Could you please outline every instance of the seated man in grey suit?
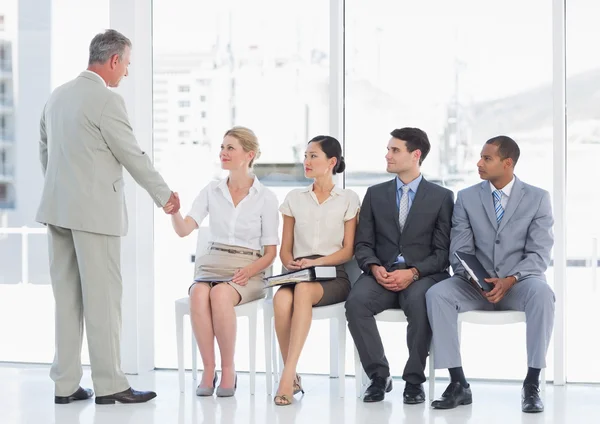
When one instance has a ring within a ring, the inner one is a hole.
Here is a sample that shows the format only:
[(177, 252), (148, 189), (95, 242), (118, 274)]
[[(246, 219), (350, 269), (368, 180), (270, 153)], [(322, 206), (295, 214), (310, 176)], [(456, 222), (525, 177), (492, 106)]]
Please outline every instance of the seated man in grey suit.
[[(433, 331), (433, 348), (435, 352), (435, 368), (449, 368), (451, 381), (442, 398), (431, 403), (434, 408), (449, 409), (459, 405), (472, 403), (471, 391), (462, 370), (457, 329), (458, 313), (474, 310), (513, 310), (526, 312), (528, 369), (522, 392), (522, 412), (542, 412), (544, 407), (539, 395), (539, 373), (546, 366), (545, 357), (553, 327), (554, 313), (554, 293), (546, 281), (544, 274), (550, 261), (550, 253), (553, 245), (551, 200), (548, 192), (520, 181), (513, 173), (520, 154), (519, 148), (515, 141), (505, 135), (489, 139), (484, 146), (477, 166), (483, 182), (459, 192), (454, 210), (451, 236), (450, 259), (455, 275), (430, 289), (427, 294), (428, 315)], [(494, 286), (490, 292), (484, 293), (470, 281), (467, 273), (454, 256), (455, 252), (473, 253), (492, 277), (486, 280)]]
[(403, 398), (405, 404), (423, 403), (425, 399), (422, 383), (426, 380), (424, 371), (431, 340), (431, 329), (427, 317), (425, 294), (434, 284), (447, 278), (450, 229), (453, 206), (453, 192), (427, 181), (421, 175), (420, 166), (430, 150), (430, 144), (426, 133), (416, 128), (401, 128), (393, 131), (387, 149), (387, 172), (396, 174), (395, 178), (387, 182), (370, 187), (365, 195), (359, 217), (355, 246), (355, 256), (360, 267), (364, 272), (352, 289), (346, 302), (346, 314), (349, 328), (358, 350), (363, 367), (372, 382), (362, 398), (366, 402), (381, 401), (392, 388), (389, 367), (374, 316), (387, 309), (401, 308), (407, 316), (408, 322), (407, 338), (409, 357), (402, 377), (406, 383)]

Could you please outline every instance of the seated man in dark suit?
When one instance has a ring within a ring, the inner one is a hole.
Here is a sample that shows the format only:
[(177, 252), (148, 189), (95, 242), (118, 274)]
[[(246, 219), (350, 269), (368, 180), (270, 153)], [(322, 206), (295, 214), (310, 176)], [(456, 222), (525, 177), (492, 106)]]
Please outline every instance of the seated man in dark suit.
[(393, 131), (387, 147), (387, 172), (397, 175), (394, 179), (369, 188), (365, 195), (359, 217), (355, 246), (355, 256), (360, 267), (364, 272), (352, 289), (346, 303), (346, 313), (349, 329), (354, 339), (365, 371), (372, 381), (362, 398), (366, 402), (381, 401), (392, 388), (389, 367), (374, 316), (387, 309), (402, 308), (408, 319), (408, 343), (409, 357), (403, 375), (405, 382), (404, 403), (415, 404), (425, 402), (425, 396), (422, 384), (426, 379), (424, 372), (432, 335), (427, 316), (425, 292), (437, 282), (448, 278), (450, 234), (453, 205), (453, 192), (425, 180), (421, 174), (420, 166), (430, 150), (430, 144), (426, 133), (416, 128), (402, 128)]

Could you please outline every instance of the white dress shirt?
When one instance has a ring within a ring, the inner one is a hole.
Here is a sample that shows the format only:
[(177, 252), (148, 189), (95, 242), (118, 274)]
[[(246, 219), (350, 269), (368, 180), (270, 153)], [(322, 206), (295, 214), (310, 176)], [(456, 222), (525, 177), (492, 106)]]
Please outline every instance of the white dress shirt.
[(92, 71), (88, 70), (85, 70), (82, 72), (93, 77), (94, 78), (98, 79), (101, 83), (107, 87), (108, 87), (104, 79), (98, 74)]
[(293, 249), (292, 253), (294, 258), (304, 257), (314, 255), (321, 255), (326, 256), (334, 253), (342, 249), (344, 236), (344, 223), (356, 216), (360, 208), (360, 199), (354, 191), (340, 188), (336, 185), (332, 190), (329, 197), (320, 205), (311, 185), (305, 188), (292, 190), (286, 197), (280, 208), (281, 214), (295, 218)]
[[(514, 175), (512, 179), (504, 188), (500, 189), (502, 192), (501, 201), (501, 205), (504, 210), (506, 210), (506, 207), (515, 182), (515, 180)], [(497, 190), (499, 190), (491, 183), (489, 183), (492, 195)]]
[[(278, 230), (279, 226), (278, 201), (275, 194), (259, 182), (258, 178), (254, 176), (254, 182), (247, 196), (235, 207), (227, 185), (227, 179), (212, 181), (198, 194), (188, 215), (200, 226), (206, 216), (210, 214), (209, 227), (210, 231), (209, 242), (213, 242), (259, 250), (262, 246), (279, 244)], [(201, 250), (207, 246), (197, 246)]]

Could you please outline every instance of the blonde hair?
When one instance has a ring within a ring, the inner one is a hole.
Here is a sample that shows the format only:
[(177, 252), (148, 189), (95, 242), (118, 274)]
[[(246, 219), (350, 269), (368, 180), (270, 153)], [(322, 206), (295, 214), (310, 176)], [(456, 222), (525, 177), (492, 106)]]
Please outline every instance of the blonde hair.
[(248, 128), (241, 126), (235, 126), (226, 132), (223, 137), (230, 136), (236, 138), (240, 143), (245, 152), (255, 152), (255, 157), (249, 162), (249, 168), (252, 168), (255, 160), (259, 158), (261, 153), (259, 145), (258, 140), (254, 132)]

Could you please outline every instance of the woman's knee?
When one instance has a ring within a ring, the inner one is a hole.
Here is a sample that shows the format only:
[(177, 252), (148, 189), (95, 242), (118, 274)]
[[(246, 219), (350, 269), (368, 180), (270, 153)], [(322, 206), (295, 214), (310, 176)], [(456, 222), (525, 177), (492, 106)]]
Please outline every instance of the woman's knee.
[(195, 283), (190, 290), (189, 297), (190, 309), (193, 313), (197, 308), (205, 308), (206, 303), (208, 303), (210, 299), (210, 288), (207, 284), (201, 283)]
[[(322, 294), (322, 289), (320, 284), (313, 283), (309, 282), (303, 282), (295, 284), (294, 293), (294, 303), (312, 301), (317, 297), (321, 298)], [(320, 297), (319, 295), (320, 290)]]
[(240, 299), (240, 296), (234, 288), (227, 284), (223, 283), (214, 286), (210, 291), (210, 300), (211, 304), (227, 305), (236, 306)]
[(292, 306), (293, 302), (294, 293), (290, 287), (283, 287), (278, 289), (273, 298), (273, 304), (274, 308), (279, 309), (284, 308), (288, 308)]

